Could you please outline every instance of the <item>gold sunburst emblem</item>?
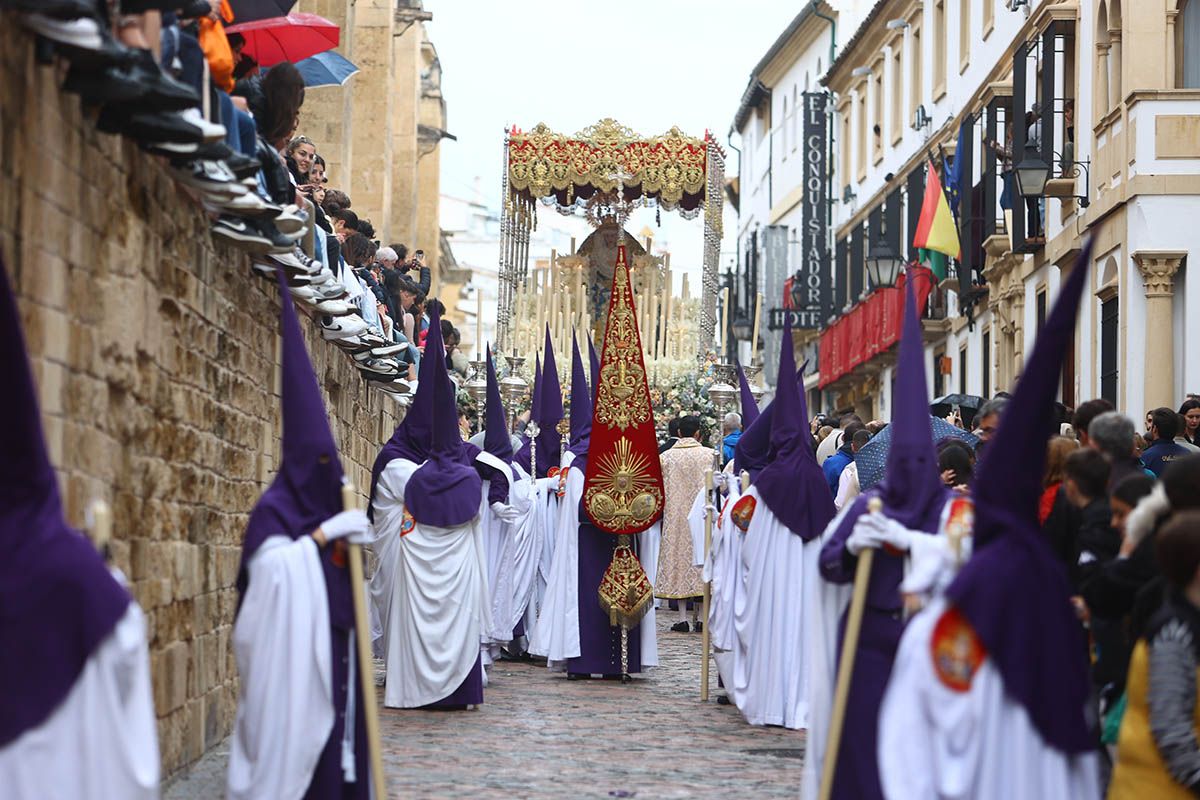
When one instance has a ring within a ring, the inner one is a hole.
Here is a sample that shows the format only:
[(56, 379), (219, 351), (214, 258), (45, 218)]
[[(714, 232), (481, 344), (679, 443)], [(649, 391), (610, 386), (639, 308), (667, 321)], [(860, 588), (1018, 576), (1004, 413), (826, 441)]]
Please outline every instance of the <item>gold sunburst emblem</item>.
[(611, 452), (601, 457), (594, 479), (589, 482), (584, 499), (585, 507), (592, 520), (604, 526), (620, 528), (633, 528), (650, 524), (660, 513), (663, 503), (662, 491), (656, 480), (648, 456), (633, 451), (632, 442), (623, 435), (615, 444)]

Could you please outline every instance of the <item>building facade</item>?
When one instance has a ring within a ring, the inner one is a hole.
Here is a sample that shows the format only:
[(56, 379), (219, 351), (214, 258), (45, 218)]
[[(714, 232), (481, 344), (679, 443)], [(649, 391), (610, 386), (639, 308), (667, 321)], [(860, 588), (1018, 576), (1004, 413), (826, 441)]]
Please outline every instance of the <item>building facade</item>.
[[(881, 0), (852, 29), (839, 14), (839, 31), (848, 37), (822, 78), (834, 111), (830, 159), (832, 316), (818, 340), (820, 407), (888, 419), (894, 354), (877, 321), (890, 293), (870, 280), (867, 257), (890, 254), (911, 263), (920, 256), (911, 245), (930, 163), (934, 164), (957, 207), (963, 253), (929, 291), (924, 308), (929, 385), (935, 396), (955, 392), (985, 396), (1012, 389), (1065, 270), (1071, 269), (1086, 237), (1095, 239), (1089, 291), (1073, 353), (1064, 369), (1061, 397), (1067, 407), (1101, 396), (1138, 420), (1149, 407), (1176, 406), (1200, 385), (1200, 365), (1187, 357), (1199, 324), (1200, 280), (1187, 281), (1188, 254), (1200, 248), (1200, 230), (1189, 224), (1200, 204), (1200, 0), (1155, 0), (1123, 8), (1120, 0), (1013, 1), (989, 0)], [(852, 352), (837, 351), (839, 324), (855, 334)], [(779, 169), (774, 176), (777, 196), (796, 190)]]

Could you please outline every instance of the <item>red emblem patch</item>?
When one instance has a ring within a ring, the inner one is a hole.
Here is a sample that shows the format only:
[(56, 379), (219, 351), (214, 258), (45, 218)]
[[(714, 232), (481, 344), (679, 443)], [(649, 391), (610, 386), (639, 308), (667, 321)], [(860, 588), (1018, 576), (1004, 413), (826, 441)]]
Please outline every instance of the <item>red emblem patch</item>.
[(931, 642), (931, 653), (936, 673), (942, 684), (954, 691), (965, 692), (970, 689), (973, 677), (986, 655), (986, 650), (970, 623), (955, 607), (949, 607), (941, 616), (935, 625)]
[(561, 471), (561, 468), (558, 466), (552, 466), (547, 471), (547, 477), (557, 477)]
[(409, 511), (406, 508), (403, 513), (400, 529), (400, 536), (402, 537), (411, 533), (415, 528), (415, 519)]
[(733, 506), (731, 517), (733, 524), (743, 532), (747, 530), (756, 508), (757, 502), (756, 498), (751, 495), (746, 495), (739, 499)]

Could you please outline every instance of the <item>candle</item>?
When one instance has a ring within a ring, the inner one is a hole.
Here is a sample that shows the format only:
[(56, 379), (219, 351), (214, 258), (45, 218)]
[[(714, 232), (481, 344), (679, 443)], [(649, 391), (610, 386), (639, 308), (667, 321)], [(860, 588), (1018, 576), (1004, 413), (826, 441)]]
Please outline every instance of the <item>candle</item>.
[(476, 352), (476, 360), (479, 361), (483, 360), (483, 343), (481, 330), (482, 326), (483, 306), (483, 293), (481, 287), (477, 287), (476, 291), (477, 299), (476, 332), (475, 342)]
[(682, 300), (686, 301), (690, 299), (689, 282), (689, 276), (685, 273), (682, 277)]
[(759, 328), (763, 295), (760, 291), (756, 295), (756, 302), (754, 316), (751, 355), (750, 363), (753, 365), (757, 354), (757, 349), (759, 337)]
[(573, 256), (576, 252), (576, 239), (573, 235), (570, 239), (570, 252)]
[(719, 335), (720, 348), (718, 354), (722, 359), (726, 348), (726, 336), (728, 317), (728, 303), (729, 287), (727, 286), (722, 289), (721, 296), (721, 327)]

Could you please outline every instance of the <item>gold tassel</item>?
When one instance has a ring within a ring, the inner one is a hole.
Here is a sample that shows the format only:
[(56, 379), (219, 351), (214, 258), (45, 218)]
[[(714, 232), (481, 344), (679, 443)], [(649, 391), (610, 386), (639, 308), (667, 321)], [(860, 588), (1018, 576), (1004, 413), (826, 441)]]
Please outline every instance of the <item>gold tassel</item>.
[(620, 536), (612, 560), (601, 581), (598, 592), (602, 609), (609, 615), (610, 625), (615, 626), (619, 624), (629, 627), (636, 626), (646, 614), (653, 601), (653, 589), (642, 566), (632, 551), (629, 536)]

